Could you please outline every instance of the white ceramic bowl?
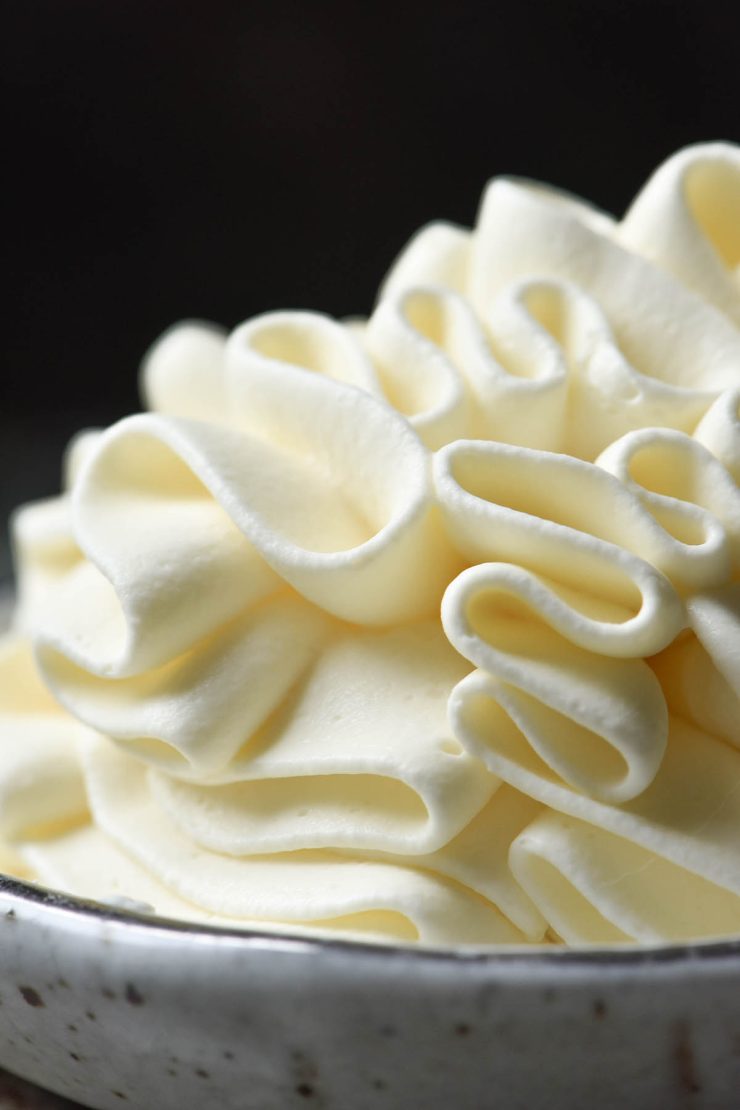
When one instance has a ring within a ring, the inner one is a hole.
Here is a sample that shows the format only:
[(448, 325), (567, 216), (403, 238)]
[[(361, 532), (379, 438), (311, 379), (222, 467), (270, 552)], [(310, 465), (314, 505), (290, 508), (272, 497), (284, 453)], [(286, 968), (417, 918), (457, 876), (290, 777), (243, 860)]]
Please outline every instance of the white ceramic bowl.
[(274, 1110), (311, 1107), (327, 1110), (460, 1110), (566, 1108), (727, 1108), (740, 1106), (740, 942), (622, 951), (453, 952), (276, 937), (247, 931), (232, 932), (148, 918), (66, 898), (20, 882), (0, 879), (0, 1066), (95, 1108)]

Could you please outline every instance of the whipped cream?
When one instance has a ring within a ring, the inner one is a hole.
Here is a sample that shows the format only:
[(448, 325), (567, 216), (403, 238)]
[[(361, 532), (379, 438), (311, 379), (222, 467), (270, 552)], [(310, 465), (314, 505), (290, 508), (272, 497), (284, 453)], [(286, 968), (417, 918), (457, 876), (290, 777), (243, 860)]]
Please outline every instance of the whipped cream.
[(659, 942), (740, 932), (740, 150), (717, 142), (680, 151), (653, 175), (621, 223), (554, 189), (507, 178), (489, 184), (474, 231), (437, 223), (419, 231), (392, 268), (370, 319), (341, 322), (311, 312), (269, 312), (226, 334), (214, 326), (188, 322), (172, 328), (147, 354), (141, 375), (147, 411), (78, 438), (68, 452), (65, 493), (15, 515), (18, 605), (0, 657), (0, 868), (98, 901), (136, 900), (164, 915), (213, 922), (446, 945)]

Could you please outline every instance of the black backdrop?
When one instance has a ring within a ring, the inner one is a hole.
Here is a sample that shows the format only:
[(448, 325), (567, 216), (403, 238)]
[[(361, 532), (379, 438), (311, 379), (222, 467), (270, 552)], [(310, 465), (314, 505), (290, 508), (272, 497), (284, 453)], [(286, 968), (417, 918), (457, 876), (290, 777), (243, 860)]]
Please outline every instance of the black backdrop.
[(495, 173), (512, 172), (554, 182), (619, 213), (655, 164), (684, 143), (709, 138), (740, 139), (739, 5), (677, 0), (522, 0), (518, 3), (405, 4), (181, 2), (105, 0), (21, 0), (6, 6), (1, 49), (6, 117), (4, 260), (11, 287), (5, 298), (0, 405), (0, 513), (17, 501), (55, 491), (61, 446), (77, 426), (109, 422), (137, 408), (136, 370), (144, 349), (170, 321), (193, 315), (230, 324), (276, 306), (318, 308), (336, 315), (367, 312), (387, 266), (414, 229), (436, 215), (471, 224), (484, 181)]

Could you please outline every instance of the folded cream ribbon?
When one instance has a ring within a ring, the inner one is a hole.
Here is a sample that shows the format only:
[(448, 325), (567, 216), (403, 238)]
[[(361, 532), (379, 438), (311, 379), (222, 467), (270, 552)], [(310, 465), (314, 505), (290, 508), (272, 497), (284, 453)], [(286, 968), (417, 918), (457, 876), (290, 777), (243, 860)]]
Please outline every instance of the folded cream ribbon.
[[(735, 147), (712, 143), (679, 153), (654, 175), (621, 224), (557, 191), (509, 179), (491, 183), (474, 233), (439, 223), (418, 234), (390, 273), (370, 320), (339, 323), (317, 313), (270, 312), (226, 333), (195, 321), (171, 329), (146, 357), (142, 386), (151, 412), (79, 438), (68, 456), (66, 494), (15, 516), (20, 597), (12, 634), (0, 649), (0, 852), (3, 864), (85, 896), (138, 898), (176, 916), (436, 943), (647, 942), (740, 932), (740, 424), (740, 159)], [(45, 683), (33, 672), (30, 637)]]

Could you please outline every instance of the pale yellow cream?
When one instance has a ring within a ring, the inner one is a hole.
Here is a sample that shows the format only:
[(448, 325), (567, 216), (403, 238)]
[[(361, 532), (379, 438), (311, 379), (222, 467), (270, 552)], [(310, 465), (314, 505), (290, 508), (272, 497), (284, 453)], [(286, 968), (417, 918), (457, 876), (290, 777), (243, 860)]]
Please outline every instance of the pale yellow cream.
[(681, 151), (655, 173), (620, 224), (570, 197), (531, 183), (501, 178), (489, 185), (473, 232), (438, 223), (420, 231), (391, 270), (371, 318), (343, 323), (314, 313), (278, 312), (252, 319), (229, 334), (194, 322), (176, 326), (150, 350), (142, 370), (147, 412), (78, 439), (69, 452), (66, 493), (16, 514), (18, 605), (0, 652), (0, 867), (81, 896), (142, 901), (168, 917), (444, 945), (657, 942), (740, 934), (740, 150), (725, 143)]

